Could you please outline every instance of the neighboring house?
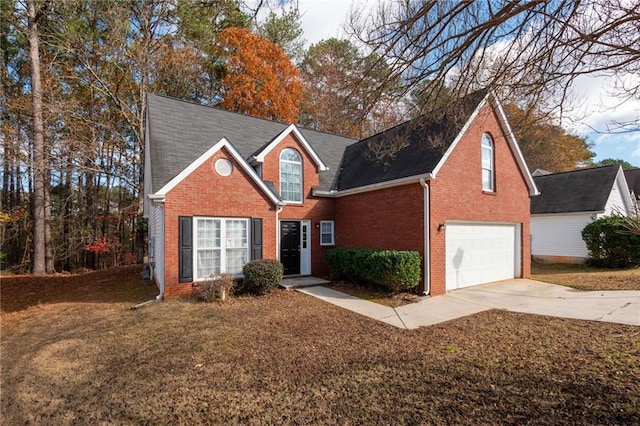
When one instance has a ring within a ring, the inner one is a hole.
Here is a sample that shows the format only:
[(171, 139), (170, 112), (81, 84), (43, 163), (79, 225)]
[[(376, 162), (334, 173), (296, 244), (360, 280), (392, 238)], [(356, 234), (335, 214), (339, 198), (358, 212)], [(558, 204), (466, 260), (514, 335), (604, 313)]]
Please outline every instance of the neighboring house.
[(632, 202), (622, 168), (618, 165), (609, 166), (538, 176), (533, 178), (540, 193), (531, 203), (531, 250), (534, 260), (557, 262), (581, 263), (589, 256), (581, 232), (586, 225), (599, 218), (613, 214), (628, 215), (632, 210)]
[(640, 212), (640, 168), (636, 168), (638, 169), (624, 170), (625, 178), (630, 191), (632, 200), (635, 202), (636, 212)]
[[(367, 247), (418, 251), (423, 258), (421, 291), (434, 295), (461, 287), (530, 274), (529, 229), (529, 197), (538, 193), (500, 104), (492, 93), (467, 96), (468, 110), (460, 123), (446, 118), (429, 125), (424, 118), (413, 120), (367, 139), (358, 141), (149, 94), (147, 107), (145, 165), (145, 216), (149, 218), (149, 254), (153, 274), (163, 298), (191, 294), (193, 283), (223, 272), (240, 274), (244, 263), (256, 258), (278, 258), (285, 266), (285, 275), (327, 275), (323, 255), (331, 247)], [(374, 158), (375, 147), (395, 145), (400, 149), (381, 159)]]

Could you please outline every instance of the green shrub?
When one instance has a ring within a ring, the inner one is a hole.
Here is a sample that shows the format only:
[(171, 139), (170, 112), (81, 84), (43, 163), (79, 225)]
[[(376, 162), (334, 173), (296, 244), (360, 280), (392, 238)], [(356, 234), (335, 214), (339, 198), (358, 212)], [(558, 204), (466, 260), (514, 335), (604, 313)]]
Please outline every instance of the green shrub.
[(590, 257), (588, 261), (590, 265), (609, 268), (621, 268), (633, 265), (640, 266), (640, 235), (634, 235), (626, 228), (624, 219), (618, 216), (611, 216), (599, 219), (585, 226), (582, 232), (582, 237), (586, 244)]
[(235, 284), (233, 277), (229, 274), (221, 274), (221, 275), (199, 283), (199, 290), (196, 297), (199, 300), (210, 302), (220, 297), (222, 288), (224, 288), (226, 296), (230, 295), (234, 288)]
[(276, 287), (281, 283), (283, 276), (283, 265), (279, 261), (272, 259), (265, 259), (261, 260), (255, 260), (248, 263), (243, 267), (244, 281), (243, 287), (251, 293), (264, 294)]
[(380, 250), (372, 249), (364, 249), (338, 248), (329, 250), (325, 254), (325, 259), (330, 269), (332, 278), (365, 283), (386, 287), (394, 292), (406, 291), (417, 287), (421, 277), (421, 261), (419, 253), (415, 251)]

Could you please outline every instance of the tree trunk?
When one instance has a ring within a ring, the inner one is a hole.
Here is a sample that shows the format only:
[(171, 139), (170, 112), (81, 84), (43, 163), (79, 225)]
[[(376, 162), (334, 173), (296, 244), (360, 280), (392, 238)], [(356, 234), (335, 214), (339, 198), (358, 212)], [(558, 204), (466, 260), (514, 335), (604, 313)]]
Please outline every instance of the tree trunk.
[(45, 267), (46, 273), (51, 273), (55, 272), (53, 252), (53, 242), (51, 230), (51, 223), (52, 219), (51, 214), (51, 189), (50, 185), (51, 179), (51, 173), (49, 169), (46, 174), (44, 197), (45, 201), (44, 215), (45, 219), (45, 224), (44, 228), (45, 234)]
[(34, 178), (33, 199), (33, 263), (32, 272), (37, 275), (46, 273), (46, 263), (45, 259), (46, 251), (46, 207), (46, 198), (45, 194), (46, 190), (45, 179), (47, 175), (47, 170), (44, 152), (44, 127), (42, 109), (42, 95), (37, 23), (38, 17), (36, 13), (35, 0), (27, 0), (28, 31), (29, 53), (31, 72), (32, 111), (33, 117), (33, 174)]

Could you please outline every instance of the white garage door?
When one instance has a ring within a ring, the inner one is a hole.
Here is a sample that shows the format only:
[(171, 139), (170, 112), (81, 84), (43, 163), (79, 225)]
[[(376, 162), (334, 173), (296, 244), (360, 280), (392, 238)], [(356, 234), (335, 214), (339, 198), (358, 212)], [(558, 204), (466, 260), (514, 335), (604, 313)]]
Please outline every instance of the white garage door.
[(519, 248), (516, 248), (516, 244), (519, 240), (516, 225), (509, 224), (463, 223), (446, 224), (446, 289), (451, 290), (516, 277), (516, 268), (519, 264)]

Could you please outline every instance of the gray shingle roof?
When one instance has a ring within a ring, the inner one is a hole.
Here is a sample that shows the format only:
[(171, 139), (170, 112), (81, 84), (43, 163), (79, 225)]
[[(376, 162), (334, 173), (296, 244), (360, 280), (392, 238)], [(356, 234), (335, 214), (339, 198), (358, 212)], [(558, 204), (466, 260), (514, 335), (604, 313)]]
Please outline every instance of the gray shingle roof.
[(605, 207), (615, 181), (619, 168), (618, 164), (603, 167), (579, 170), (534, 177), (535, 184), (540, 192), (539, 196), (531, 198), (531, 214), (539, 214), (604, 211)]
[[(459, 108), (453, 114), (449, 111), (441, 115), (435, 122), (431, 116), (422, 116), (360, 141), (347, 147), (341, 167), (337, 189), (344, 190), (432, 172), (474, 111), (487, 94), (486, 89), (468, 95), (456, 104)], [(373, 155), (372, 147), (392, 146), (403, 147), (391, 156), (381, 158)]]
[[(149, 94), (147, 100), (150, 159), (152, 165), (151, 192), (156, 192), (215, 144), (224, 137), (237, 149), (244, 158), (248, 159), (260, 150), (287, 128), (287, 124), (257, 118), (229, 111), (156, 95)], [(330, 190), (340, 164), (345, 147), (356, 140), (316, 131), (300, 128), (301, 133), (328, 167), (328, 171), (320, 172), (320, 190)]]
[(625, 178), (627, 182), (629, 189), (635, 196), (635, 200), (640, 200), (640, 168), (636, 168), (638, 169), (624, 170)]

